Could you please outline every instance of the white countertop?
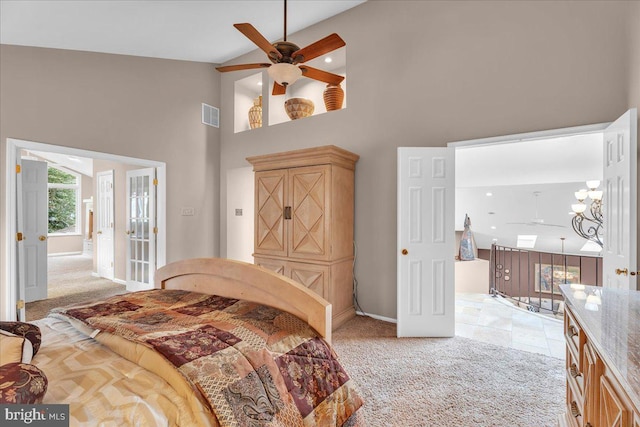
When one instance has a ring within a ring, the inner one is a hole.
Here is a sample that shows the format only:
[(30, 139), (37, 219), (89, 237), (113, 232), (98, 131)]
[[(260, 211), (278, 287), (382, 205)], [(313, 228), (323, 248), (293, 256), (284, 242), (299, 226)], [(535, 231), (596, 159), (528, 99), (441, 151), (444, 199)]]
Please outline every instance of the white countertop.
[(580, 289), (580, 285), (560, 285), (566, 303), (571, 309), (590, 341), (631, 399), (637, 410), (640, 410), (640, 291), (632, 291), (590, 286)]

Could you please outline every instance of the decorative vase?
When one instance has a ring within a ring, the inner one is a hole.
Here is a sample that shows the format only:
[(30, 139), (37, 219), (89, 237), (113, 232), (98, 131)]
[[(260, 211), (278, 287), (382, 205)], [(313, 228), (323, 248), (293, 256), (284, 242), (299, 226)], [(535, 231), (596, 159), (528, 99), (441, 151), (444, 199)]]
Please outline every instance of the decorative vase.
[(248, 113), (249, 123), (251, 129), (260, 128), (262, 125), (262, 96), (258, 96), (260, 97), (254, 99), (254, 105), (250, 108)]
[(291, 120), (308, 117), (312, 115), (314, 111), (314, 104), (311, 100), (304, 98), (291, 98), (285, 101), (285, 109), (287, 114)]
[(323, 93), (323, 98), (326, 109), (326, 111), (329, 111), (341, 109), (344, 99), (344, 92), (340, 85), (341, 84), (336, 85), (328, 84), (325, 89)]

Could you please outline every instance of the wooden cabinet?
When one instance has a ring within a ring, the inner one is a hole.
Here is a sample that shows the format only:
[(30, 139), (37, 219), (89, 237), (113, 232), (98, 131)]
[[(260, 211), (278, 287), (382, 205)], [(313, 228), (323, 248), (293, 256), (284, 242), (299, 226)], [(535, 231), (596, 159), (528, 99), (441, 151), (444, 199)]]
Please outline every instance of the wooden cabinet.
[(566, 382), (567, 386), (566, 411), (559, 419), (559, 426), (584, 427), (640, 427), (640, 416), (638, 412), (616, 378), (612, 369), (604, 360), (599, 353), (596, 345), (590, 341), (575, 315), (569, 306), (565, 306), (565, 338), (567, 346), (566, 357)]
[(354, 170), (359, 156), (335, 146), (325, 146), (248, 158), (255, 172), (255, 226), (254, 255), (255, 263), (289, 277), (306, 286), (332, 303), (333, 323), (334, 329), (356, 314), (353, 305), (353, 272)]

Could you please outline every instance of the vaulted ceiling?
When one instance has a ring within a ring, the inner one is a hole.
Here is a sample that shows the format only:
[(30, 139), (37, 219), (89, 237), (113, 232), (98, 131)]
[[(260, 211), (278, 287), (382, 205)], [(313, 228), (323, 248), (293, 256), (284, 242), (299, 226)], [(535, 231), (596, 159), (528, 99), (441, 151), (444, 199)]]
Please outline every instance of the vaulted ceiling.
[[(0, 43), (18, 45), (120, 54), (214, 63), (222, 63), (253, 50), (257, 47), (234, 28), (232, 24), (249, 22), (271, 42), (282, 39), (284, 24), (283, 15), (285, 2), (272, 0), (126, 1), (59, 1), (1, 0), (0, 5)], [(366, 0), (288, 0), (287, 33), (293, 33), (363, 3)]]

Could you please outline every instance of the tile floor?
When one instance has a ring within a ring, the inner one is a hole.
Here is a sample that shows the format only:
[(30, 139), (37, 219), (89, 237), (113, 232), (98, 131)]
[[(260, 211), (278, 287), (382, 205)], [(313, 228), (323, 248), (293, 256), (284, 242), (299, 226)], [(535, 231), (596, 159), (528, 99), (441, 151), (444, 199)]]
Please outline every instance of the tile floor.
[(456, 293), (456, 335), (497, 345), (546, 355), (561, 359), (565, 359), (565, 345), (562, 320), (558, 320), (518, 308), (501, 298), (496, 298), (486, 294)]

